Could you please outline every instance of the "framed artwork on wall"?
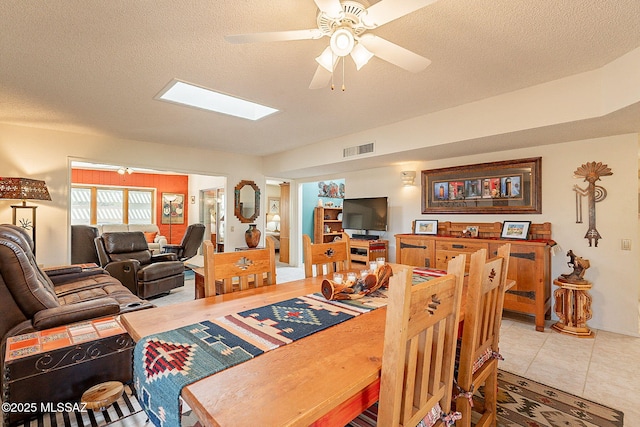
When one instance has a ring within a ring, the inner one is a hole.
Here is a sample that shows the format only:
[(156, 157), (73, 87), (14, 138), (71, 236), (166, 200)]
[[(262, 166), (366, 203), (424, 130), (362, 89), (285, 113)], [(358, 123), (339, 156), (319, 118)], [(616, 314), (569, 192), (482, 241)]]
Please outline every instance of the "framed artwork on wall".
[(279, 216), (280, 206), (280, 198), (270, 197), (268, 199), (268, 213), (274, 215), (278, 214)]
[(184, 194), (172, 193), (162, 193), (162, 213), (161, 224), (184, 224)]
[(460, 166), (422, 171), (422, 213), (454, 214), (529, 213), (541, 213), (541, 157)]

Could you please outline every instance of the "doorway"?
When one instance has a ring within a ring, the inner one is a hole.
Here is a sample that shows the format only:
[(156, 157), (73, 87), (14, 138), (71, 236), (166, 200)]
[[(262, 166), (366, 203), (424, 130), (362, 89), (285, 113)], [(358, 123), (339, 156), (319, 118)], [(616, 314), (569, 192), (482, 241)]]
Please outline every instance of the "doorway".
[(205, 236), (210, 238), (216, 252), (224, 252), (225, 208), (225, 199), (224, 188), (200, 189), (200, 220), (205, 226)]

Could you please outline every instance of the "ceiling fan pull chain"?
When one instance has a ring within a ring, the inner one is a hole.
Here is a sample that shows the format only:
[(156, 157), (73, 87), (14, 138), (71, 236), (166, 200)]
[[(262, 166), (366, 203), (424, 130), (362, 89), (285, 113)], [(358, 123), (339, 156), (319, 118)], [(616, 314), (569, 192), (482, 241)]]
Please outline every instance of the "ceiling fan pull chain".
[(334, 70), (332, 70), (331, 73), (331, 90), (333, 91), (335, 87), (334, 84)]
[(345, 67), (345, 61), (343, 56), (342, 65), (342, 77), (343, 81), (342, 86), (342, 91), (345, 91), (345, 71), (344, 73)]

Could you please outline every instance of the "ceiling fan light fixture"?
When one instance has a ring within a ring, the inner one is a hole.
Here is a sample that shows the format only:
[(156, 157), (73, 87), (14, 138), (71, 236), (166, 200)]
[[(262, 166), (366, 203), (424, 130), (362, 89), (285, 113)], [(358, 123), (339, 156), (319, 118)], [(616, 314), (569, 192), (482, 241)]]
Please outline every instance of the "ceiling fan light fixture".
[(360, 70), (363, 66), (367, 64), (374, 54), (368, 50), (361, 44), (357, 43), (351, 52), (351, 56), (353, 60), (356, 65), (357, 70)]
[(321, 54), (321, 55), (316, 58), (316, 61), (324, 68), (329, 72), (333, 72), (338, 59), (337, 55), (334, 55), (332, 50), (329, 45)]
[(330, 44), (331, 49), (335, 55), (343, 57), (349, 55), (353, 49), (355, 44), (355, 39), (353, 34), (351, 30), (343, 27), (338, 29), (331, 35)]

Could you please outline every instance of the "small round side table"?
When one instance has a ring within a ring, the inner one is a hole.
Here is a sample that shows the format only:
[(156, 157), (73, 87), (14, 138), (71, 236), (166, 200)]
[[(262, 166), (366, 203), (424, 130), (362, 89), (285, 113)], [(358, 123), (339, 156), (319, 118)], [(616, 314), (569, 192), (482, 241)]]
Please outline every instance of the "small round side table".
[(101, 411), (105, 409), (115, 402), (123, 393), (124, 387), (122, 383), (118, 381), (108, 381), (110, 382), (101, 383), (94, 386), (85, 391), (82, 396), (81, 401), (86, 404), (86, 408), (96, 411)]
[(588, 292), (591, 288), (592, 284), (586, 280), (581, 282), (570, 282), (556, 279), (553, 284), (560, 287), (554, 291), (555, 303), (554, 310), (559, 319), (559, 321), (552, 325), (552, 329), (562, 333), (583, 338), (592, 338), (596, 335), (589, 328), (586, 323), (592, 316), (591, 306), (592, 298)]

